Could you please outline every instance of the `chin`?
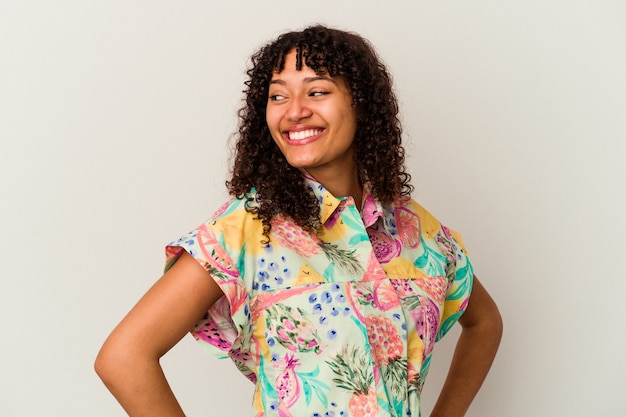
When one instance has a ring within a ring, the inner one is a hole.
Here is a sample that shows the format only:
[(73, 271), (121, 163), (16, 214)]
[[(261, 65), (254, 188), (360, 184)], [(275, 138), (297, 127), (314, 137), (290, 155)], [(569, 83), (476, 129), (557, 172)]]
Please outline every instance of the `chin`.
[(291, 160), (287, 159), (287, 161), (292, 167), (305, 170), (311, 168), (315, 168), (316, 164), (310, 161), (296, 160)]

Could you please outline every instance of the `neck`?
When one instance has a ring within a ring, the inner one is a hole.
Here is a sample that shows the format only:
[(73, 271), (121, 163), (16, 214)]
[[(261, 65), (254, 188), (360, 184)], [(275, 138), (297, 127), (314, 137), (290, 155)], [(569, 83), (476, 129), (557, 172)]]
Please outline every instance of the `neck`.
[(362, 204), (362, 200), (363, 190), (359, 178), (357, 166), (355, 164), (350, 171), (342, 170), (335, 172), (330, 172), (326, 171), (322, 172), (313, 171), (309, 170), (308, 173), (312, 176), (330, 192), (334, 197), (345, 197), (352, 196), (356, 205), (360, 208)]

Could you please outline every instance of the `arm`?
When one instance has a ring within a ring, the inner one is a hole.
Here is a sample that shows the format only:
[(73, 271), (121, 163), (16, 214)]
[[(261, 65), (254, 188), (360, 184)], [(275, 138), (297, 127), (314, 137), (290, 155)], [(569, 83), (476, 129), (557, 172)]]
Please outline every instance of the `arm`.
[(462, 327), (462, 332), (458, 341), (447, 377), (439, 397), (432, 412), (430, 417), (460, 417), (464, 416), (472, 401), (486, 377), (497, 351), (502, 333), (502, 320), (496, 304), (476, 277), (474, 277), (473, 289), (467, 309), (458, 321)]
[(150, 416), (179, 417), (184, 415), (167, 382), (159, 363), (159, 359), (184, 336), (222, 294), (221, 289), (202, 267), (185, 251), (176, 263), (146, 293), (107, 338), (95, 361), (95, 370), (111, 392), (130, 416), (135, 417)]

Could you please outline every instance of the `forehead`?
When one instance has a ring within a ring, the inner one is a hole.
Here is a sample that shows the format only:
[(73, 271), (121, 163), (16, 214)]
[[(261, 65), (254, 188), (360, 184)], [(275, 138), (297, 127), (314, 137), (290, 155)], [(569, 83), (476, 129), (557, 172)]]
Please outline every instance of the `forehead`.
[(272, 75), (283, 73), (285, 70), (290, 71), (312, 71), (318, 75), (332, 76), (328, 70), (325, 54), (318, 51), (310, 51), (309, 49), (302, 47), (295, 46), (288, 49), (286, 52), (280, 53), (275, 63)]
[(304, 76), (313, 74), (318, 75), (317, 73), (304, 62), (300, 62), (298, 58), (295, 49), (286, 54), (282, 63), (282, 68), (275, 68), (272, 74), (272, 79), (275, 79), (285, 75), (291, 74), (296, 75), (300, 74)]

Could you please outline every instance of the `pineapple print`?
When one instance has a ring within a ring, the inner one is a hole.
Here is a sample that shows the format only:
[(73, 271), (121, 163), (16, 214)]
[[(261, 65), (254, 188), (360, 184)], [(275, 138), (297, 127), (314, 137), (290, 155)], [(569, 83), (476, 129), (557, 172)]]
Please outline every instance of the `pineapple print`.
[(307, 232), (298, 226), (289, 218), (278, 216), (272, 222), (272, 238), (275, 238), (279, 246), (292, 250), (305, 257), (309, 258), (322, 252), (320, 247), (321, 243), (318, 237)]
[(303, 230), (290, 219), (281, 216), (276, 218), (272, 222), (272, 238), (275, 238), (279, 245), (288, 249), (292, 250), (305, 257), (309, 258), (320, 253), (324, 253), (329, 260), (349, 274), (357, 276), (363, 273), (363, 268), (360, 261), (354, 255), (356, 251), (342, 249), (336, 244), (322, 241), (316, 236)]
[(371, 365), (368, 359), (368, 355), (364, 348), (358, 347), (344, 347), (335, 357), (333, 360), (326, 362), (337, 377), (333, 379), (338, 388), (344, 389), (349, 391), (353, 394), (348, 403), (351, 416), (356, 417), (376, 417), (378, 414), (377, 399), (376, 392), (373, 386), (374, 377)]
[(419, 371), (413, 365), (409, 365), (408, 378), (408, 391), (407, 389), (409, 395), (415, 394), (419, 397), (422, 391), (424, 383), (424, 379), (421, 375)]
[(381, 370), (386, 385), (390, 388), (389, 393), (396, 398), (403, 401), (405, 397), (405, 389), (403, 388), (406, 383), (407, 377), (407, 359), (402, 357), (404, 346), (400, 337), (391, 319), (383, 316), (370, 315), (365, 317), (365, 322), (371, 349), (372, 356), (376, 364)]
[(365, 321), (372, 353), (376, 365), (381, 366), (387, 365), (391, 360), (401, 356), (403, 349), (402, 341), (392, 321), (388, 317), (374, 315), (366, 316)]

